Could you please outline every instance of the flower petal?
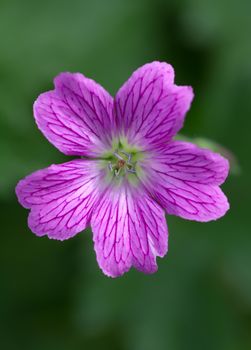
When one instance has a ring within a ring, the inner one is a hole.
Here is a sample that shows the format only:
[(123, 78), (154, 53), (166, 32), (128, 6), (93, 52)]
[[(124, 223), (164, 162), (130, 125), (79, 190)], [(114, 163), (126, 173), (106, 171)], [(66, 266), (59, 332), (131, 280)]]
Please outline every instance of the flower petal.
[(218, 154), (205, 149), (201, 149), (194, 145), (185, 142), (173, 141), (164, 148), (160, 149), (145, 164), (145, 171), (148, 175), (146, 182), (147, 187), (158, 202), (168, 213), (180, 216), (184, 218), (199, 221), (208, 221), (217, 219), (225, 214), (229, 207), (228, 201), (224, 194), (218, 186), (223, 183), (228, 173), (229, 169), (228, 161)]
[(167, 251), (167, 227), (164, 212), (157, 203), (151, 200), (144, 191), (139, 194), (133, 193), (129, 188), (121, 187), (123, 188), (108, 189), (101, 199), (92, 216), (91, 224), (97, 257), (99, 265), (105, 274), (112, 277), (116, 277), (126, 272), (133, 266), (146, 273), (154, 273), (157, 269), (156, 256), (164, 256)]
[(68, 162), (63, 164), (53, 165), (45, 169), (40, 170), (28, 176), (19, 182), (16, 188), (16, 192), (19, 202), (25, 207), (31, 209), (29, 216), (28, 223), (30, 228), (36, 235), (41, 236), (47, 235), (50, 238), (61, 240), (68, 239), (86, 228), (89, 224), (90, 217), (97, 195), (98, 188), (96, 183), (99, 176), (96, 162), (79, 159)]
[(43, 93), (37, 99), (34, 104), (34, 115), (39, 128), (48, 140), (62, 152), (68, 155), (76, 155), (95, 156), (111, 145), (111, 134), (113, 122), (112, 107), (113, 109), (113, 99), (102, 87), (92, 80), (85, 77), (79, 73), (62, 73), (54, 79), (55, 90)]
[(173, 83), (174, 77), (174, 72), (172, 66), (163, 62), (155, 62), (147, 64), (136, 70), (126, 83), (119, 90), (115, 98), (115, 111), (118, 134), (127, 137), (128, 142), (140, 146), (144, 149), (149, 149), (152, 147), (167, 141), (182, 127), (185, 115), (189, 108), (193, 97), (193, 92), (191, 87), (185, 86), (177, 86)]

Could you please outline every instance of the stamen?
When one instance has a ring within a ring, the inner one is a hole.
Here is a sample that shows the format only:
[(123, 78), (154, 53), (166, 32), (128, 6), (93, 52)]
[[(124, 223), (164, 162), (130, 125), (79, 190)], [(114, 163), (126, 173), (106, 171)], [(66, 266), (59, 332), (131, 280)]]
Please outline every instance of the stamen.
[[(122, 157), (116, 152), (113, 153), (115, 156), (116, 157), (121, 160), (124, 160), (123, 157)], [(122, 152), (121, 151), (121, 153), (122, 153)]]
[(113, 167), (111, 161), (109, 161), (108, 166), (110, 171), (112, 172), (113, 171)]
[(136, 162), (132, 162), (132, 156), (131, 154), (119, 149), (117, 149), (113, 154), (115, 158), (114, 161), (109, 161), (108, 163), (108, 167), (111, 172), (117, 177), (122, 174), (122, 175), (126, 175), (126, 173), (136, 174), (135, 166)]
[(129, 163), (131, 160), (132, 155), (124, 151), (121, 151), (121, 153), (127, 156), (128, 160)]
[(117, 169), (116, 168), (114, 172), (116, 176), (120, 176), (119, 175), (121, 168)]
[(127, 172), (131, 173), (136, 174), (136, 170), (133, 168), (127, 168), (129, 167), (126, 168)]

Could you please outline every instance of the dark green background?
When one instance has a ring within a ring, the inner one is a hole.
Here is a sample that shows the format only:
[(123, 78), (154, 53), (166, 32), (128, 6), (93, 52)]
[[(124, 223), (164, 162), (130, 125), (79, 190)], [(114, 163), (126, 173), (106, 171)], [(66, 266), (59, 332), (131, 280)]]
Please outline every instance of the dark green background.
[[(56, 1), (48, 0), (34, 1), (0, 0), (0, 189), (1, 221), (0, 266), (1, 277), (0, 300), (0, 345), (1, 349), (50, 350), (100, 349), (137, 350), (187, 350), (247, 350), (251, 349), (251, 245), (250, 212), (251, 58), (251, 2), (247, 0), (232, 1), (226, 0), (145, 1), (129, 0)], [(169, 217), (169, 254), (163, 259), (158, 259), (159, 271), (154, 275), (145, 275), (133, 270), (120, 279), (106, 278), (97, 267), (90, 230), (68, 241), (59, 242), (37, 237), (30, 232), (26, 222), (28, 212), (18, 204), (14, 192), (16, 182), (27, 174), (51, 164), (67, 161), (67, 157), (59, 153), (42, 135), (35, 126), (32, 114), (32, 104), (39, 93), (51, 89), (53, 77), (62, 71), (81, 72), (99, 82), (113, 94), (138, 66), (156, 59), (167, 61), (175, 67), (177, 84), (192, 85), (195, 91), (195, 99), (183, 130), (187, 136), (203, 136), (218, 142), (232, 151), (239, 160), (241, 171), (240, 176), (230, 176), (223, 188), (231, 202), (231, 211), (219, 221), (204, 224), (185, 221), (175, 217)]]

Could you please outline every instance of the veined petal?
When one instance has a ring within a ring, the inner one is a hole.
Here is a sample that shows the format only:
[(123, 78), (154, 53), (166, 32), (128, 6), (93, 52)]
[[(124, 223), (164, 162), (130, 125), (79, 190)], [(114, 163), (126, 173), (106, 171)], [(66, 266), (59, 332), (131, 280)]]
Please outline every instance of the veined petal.
[(186, 180), (197, 183), (220, 185), (225, 181), (229, 171), (229, 161), (220, 155), (209, 150), (200, 148), (192, 143), (180, 141), (172, 141), (167, 145), (158, 149), (154, 156), (154, 160), (151, 164), (151, 168), (155, 170), (158, 174), (164, 172), (170, 177), (181, 180)]
[(98, 194), (98, 190), (97, 181), (101, 175), (98, 170), (96, 162), (80, 159), (68, 162), (63, 164), (53, 165), (45, 169), (39, 170), (28, 176), (19, 182), (16, 188), (16, 192), (19, 202), (25, 207), (31, 209), (28, 220), (29, 227), (36, 235), (41, 236), (47, 235), (50, 238), (61, 240), (68, 239), (86, 228), (89, 224), (91, 213)]
[(228, 161), (220, 155), (205, 149), (201, 149), (196, 146), (186, 142), (172, 141), (164, 148), (159, 149), (148, 161), (147, 171), (148, 177), (146, 181), (146, 186), (160, 205), (166, 210), (168, 214), (173, 214), (188, 219), (199, 221), (208, 221), (217, 219), (225, 214), (229, 207), (227, 199), (222, 191), (218, 186), (223, 183), (228, 173), (229, 169)]
[(171, 65), (163, 62), (155, 62), (145, 65), (135, 71), (129, 79), (121, 88), (118, 92), (115, 98), (115, 114), (117, 126), (117, 132), (123, 136), (127, 137), (129, 143), (140, 146), (144, 149), (150, 149), (171, 139), (183, 125), (184, 118), (186, 113), (189, 109), (193, 96), (192, 88), (187, 86), (176, 86), (174, 83), (174, 71)]
[(94, 156), (103, 152), (106, 148), (111, 146), (111, 132), (113, 129), (113, 116), (112, 112), (113, 104), (113, 99), (101, 86), (94, 81), (85, 77), (79, 73), (62, 73), (54, 79), (55, 90), (43, 93), (37, 99), (34, 104), (34, 114), (36, 122), (39, 128), (48, 140), (62, 152), (68, 155), (77, 155)]
[(133, 193), (129, 187), (122, 187), (115, 190), (110, 188), (105, 192), (92, 215), (91, 224), (98, 264), (106, 275), (116, 277), (126, 272), (133, 266), (146, 273), (154, 273), (157, 269), (156, 256), (164, 256), (167, 251), (167, 226), (163, 210), (142, 190), (141, 194)]

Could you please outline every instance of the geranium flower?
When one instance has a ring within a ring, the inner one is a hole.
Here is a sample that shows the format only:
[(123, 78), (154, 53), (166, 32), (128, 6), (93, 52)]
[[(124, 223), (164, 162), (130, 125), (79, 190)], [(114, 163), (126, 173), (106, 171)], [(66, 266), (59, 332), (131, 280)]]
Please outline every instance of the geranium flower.
[(205, 149), (201, 149), (191, 143), (172, 140), (174, 136), (181, 128), (193, 97), (192, 87), (174, 85), (174, 69), (167, 63), (153, 62), (138, 69), (121, 88), (113, 99), (100, 85), (79, 73), (61, 73), (55, 79), (55, 89), (40, 95), (34, 104), (34, 114), (37, 125), (47, 139), (64, 154), (79, 157), (66, 163), (54, 165), (29, 175), (18, 183), (16, 191), (20, 203), (30, 210), (28, 225), (37, 236), (47, 236), (52, 239), (63, 240), (73, 237), (88, 226), (92, 228), (94, 244), (98, 263), (105, 274), (114, 277), (121, 275), (132, 267), (149, 274), (157, 271), (156, 256), (163, 257), (167, 251), (168, 234), (165, 213), (179, 216), (183, 218), (199, 221), (215, 220), (224, 215), (229, 207), (228, 201), (219, 187), (224, 181), (228, 173), (228, 161), (218, 154)]

